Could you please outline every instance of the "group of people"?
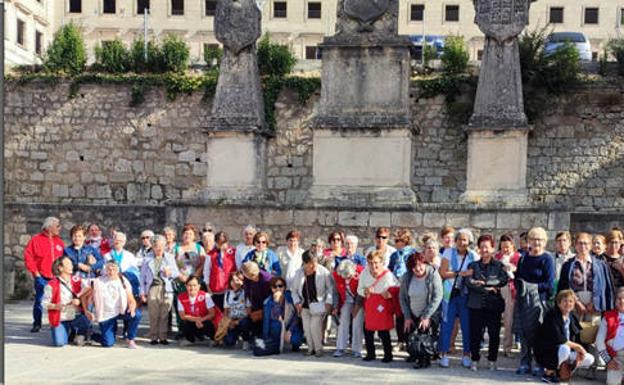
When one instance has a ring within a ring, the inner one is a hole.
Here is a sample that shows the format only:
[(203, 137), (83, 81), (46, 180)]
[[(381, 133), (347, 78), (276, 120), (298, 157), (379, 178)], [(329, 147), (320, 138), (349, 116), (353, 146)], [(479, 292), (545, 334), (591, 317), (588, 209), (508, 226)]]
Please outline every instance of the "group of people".
[[(383, 345), (383, 362), (393, 362), (393, 351), (404, 349), (415, 368), (429, 367), (433, 359), (446, 368), (460, 329), (463, 355), (460, 364), (477, 372), (486, 331), (488, 336), (488, 369), (496, 371), (503, 325), (502, 353), (509, 356), (515, 341), (520, 344), (520, 364), (516, 373), (540, 376), (544, 382), (552, 383), (569, 378), (578, 368), (595, 368), (601, 360), (607, 367), (607, 385), (620, 385), (624, 360), (624, 233), (617, 228), (604, 235), (557, 233), (554, 253), (546, 251), (548, 237), (545, 229), (535, 226), (517, 240), (509, 233), (496, 239), (490, 234), (481, 234), (476, 240), (470, 230), (444, 227), (439, 234), (427, 233), (418, 239), (407, 229), (376, 228), (374, 235), (375, 244), (361, 254), (357, 237), (333, 230), (326, 241), (317, 238), (304, 251), (300, 231), (293, 230), (287, 233), (284, 246), (273, 250), (269, 234), (250, 225), (243, 230), (243, 242), (233, 247), (224, 231), (215, 232), (211, 224), (206, 224), (200, 233), (192, 223), (184, 226), (178, 243), (176, 229), (167, 226), (159, 235), (148, 229), (141, 233), (139, 250), (133, 253), (126, 249), (126, 235), (113, 227), (107, 239), (97, 224), (70, 228), (71, 244), (66, 247), (60, 237), (61, 223), (51, 216), (43, 222), (42, 232), (32, 237), (24, 251), (25, 266), (34, 278), (35, 296), (32, 333), (41, 330), (43, 309), (47, 310), (53, 346), (92, 341), (107, 347), (116, 343), (118, 320), (124, 321), (122, 334), (130, 348), (134, 348), (143, 305), (149, 310), (149, 343), (169, 345), (168, 336), (174, 317), (182, 347), (208, 338), (216, 345), (239, 346), (259, 356), (299, 350), (305, 342), (307, 355), (323, 356), (331, 330), (336, 329), (335, 358), (350, 354), (366, 361), (376, 360), (375, 332)], [(398, 341), (393, 348), (391, 332), (394, 328)]]

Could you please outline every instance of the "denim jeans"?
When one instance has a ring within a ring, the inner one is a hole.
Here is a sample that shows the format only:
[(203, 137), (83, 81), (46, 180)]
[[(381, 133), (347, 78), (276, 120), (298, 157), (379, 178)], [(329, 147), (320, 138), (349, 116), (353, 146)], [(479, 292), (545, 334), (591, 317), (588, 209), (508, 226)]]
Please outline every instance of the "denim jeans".
[(85, 335), (90, 325), (90, 322), (84, 314), (78, 314), (74, 320), (63, 321), (56, 327), (51, 327), (52, 342), (53, 346), (60, 347), (69, 344), (69, 339), (72, 334), (77, 335)]
[(440, 353), (448, 353), (450, 349), (450, 344), (451, 336), (456, 318), (459, 316), (462, 336), (463, 353), (470, 353), (470, 327), (469, 310), (467, 306), (467, 295), (458, 295), (450, 299), (448, 306), (446, 317), (443, 320), (441, 326), (439, 348)]
[(141, 318), (141, 313), (140, 309), (137, 309), (134, 317), (131, 317), (129, 312), (99, 323), (101, 335), (99, 339), (100, 344), (105, 347), (110, 347), (115, 344), (118, 320), (124, 320), (128, 322), (127, 340), (135, 340)]
[(42, 326), (42, 314), (43, 312), (42, 301), (44, 294), (44, 290), (49, 280), (41, 276), (39, 277), (35, 277), (34, 282), (35, 297), (34, 301), (33, 310), (33, 326)]

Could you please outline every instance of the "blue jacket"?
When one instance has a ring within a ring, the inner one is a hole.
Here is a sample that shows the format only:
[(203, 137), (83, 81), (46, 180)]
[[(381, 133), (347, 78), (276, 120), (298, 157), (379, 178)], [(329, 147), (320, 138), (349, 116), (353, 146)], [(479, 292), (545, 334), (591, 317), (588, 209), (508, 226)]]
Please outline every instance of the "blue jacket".
[[(104, 259), (97, 248), (89, 245), (84, 245), (81, 249), (77, 250), (73, 245), (64, 248), (64, 254), (70, 258), (72, 262), (74, 270), (74, 274), (79, 274), (83, 278), (93, 278), (100, 275), (100, 272), (104, 265)], [(88, 273), (78, 269), (78, 263), (89, 265), (87, 261), (90, 254), (97, 260), (94, 265), (90, 265), (92, 271)]]
[[(283, 316), (284, 320), (285, 330), (291, 332), (294, 342), (298, 340), (303, 334), (299, 326), (298, 317), (294, 303), (291, 295), (288, 291), (284, 293), (285, 299), (285, 307)], [(271, 320), (271, 309), (274, 303), (273, 296), (271, 295), (264, 301), (263, 310), (263, 340), (273, 340), (277, 339), (279, 341), (281, 333), (277, 334), (278, 330), (274, 326), (273, 329), (271, 323), (275, 320)]]
[[(592, 302), (596, 311), (603, 312), (614, 308), (613, 288), (609, 268), (604, 262), (596, 257), (591, 257), (592, 264), (593, 282), (593, 287), (590, 288), (592, 293)], [(572, 281), (573, 265), (576, 258), (570, 258), (562, 266), (559, 284), (557, 288), (557, 292), (570, 288), (570, 281)]]
[[(275, 276), (282, 276), (281, 266), (280, 263), (279, 258), (275, 252), (269, 249), (268, 250), (265, 259), (258, 264), (261, 270), (265, 271)], [(243, 263), (250, 261), (255, 261), (255, 249), (248, 252), (243, 261)]]
[(367, 263), (366, 258), (361, 254), (357, 253), (352, 256), (336, 256), (334, 260), (334, 264), (333, 269), (336, 270), (336, 269), (343, 260), (347, 260), (349, 259), (353, 261), (356, 265), (360, 265), (366, 267)]
[(397, 278), (401, 278), (407, 271), (406, 263), (408, 258), (415, 250), (412, 246), (407, 246), (401, 249), (397, 249), (390, 257), (388, 268)]

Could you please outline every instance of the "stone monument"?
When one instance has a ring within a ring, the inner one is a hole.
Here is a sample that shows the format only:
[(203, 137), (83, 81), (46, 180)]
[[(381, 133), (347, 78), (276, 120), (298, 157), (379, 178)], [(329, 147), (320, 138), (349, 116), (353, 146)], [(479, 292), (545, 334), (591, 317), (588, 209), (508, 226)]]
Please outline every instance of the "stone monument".
[(527, 139), (529, 128), (524, 110), (521, 72), (519, 54), (518, 36), (528, 23), (529, 10), (532, 0), (474, 0), (476, 14), (475, 22), (485, 35), (485, 44), (473, 114), (467, 127), (468, 135), (468, 155), (467, 190), (464, 197), (467, 201), (478, 202), (495, 202), (509, 204), (522, 204), (526, 199), (527, 194), (526, 185)]
[(337, 0), (336, 35), (325, 38), (320, 47), (322, 51), (322, 79), (321, 100), (313, 122), (314, 133), (313, 146), (313, 172), (314, 180), (310, 195), (315, 205), (322, 206), (326, 202), (347, 206), (353, 205), (390, 206), (405, 205), (410, 206), (415, 203), (415, 195), (411, 187), (412, 136), (409, 88), (411, 70), (410, 55), (411, 42), (407, 37), (398, 35), (399, 0)]
[(224, 53), (220, 66), (219, 78), (212, 106), (212, 113), (205, 131), (212, 136), (207, 145), (208, 165), (208, 182), (205, 197), (209, 199), (242, 199), (260, 196), (264, 179), (262, 163), (265, 158), (265, 137), (268, 133), (265, 122), (263, 98), (255, 44), (261, 33), (261, 12), (255, 0), (218, 0), (214, 22), (215, 37), (223, 44)]

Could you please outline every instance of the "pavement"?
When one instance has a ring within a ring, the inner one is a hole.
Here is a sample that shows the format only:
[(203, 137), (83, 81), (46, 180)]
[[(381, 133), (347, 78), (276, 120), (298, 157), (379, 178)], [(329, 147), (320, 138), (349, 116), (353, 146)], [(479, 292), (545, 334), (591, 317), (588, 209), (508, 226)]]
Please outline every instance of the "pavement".
[[(461, 367), (458, 356), (452, 357), (450, 369), (442, 369), (435, 364), (429, 369), (414, 369), (403, 360), (406, 354), (402, 352), (396, 353), (394, 363), (367, 362), (349, 357), (333, 358), (333, 338), (322, 358), (308, 357), (299, 352), (266, 357), (254, 357), (248, 352), (236, 349), (215, 348), (204, 345), (180, 348), (175, 342), (168, 346), (150, 346), (145, 336), (148, 330), (146, 311), (139, 331), (138, 350), (129, 350), (121, 339), (113, 348), (104, 348), (97, 346), (68, 346), (57, 348), (50, 346), (51, 337), (49, 328), (46, 324), (39, 333), (30, 333), (32, 304), (24, 301), (5, 304), (5, 384), (162, 384), (248, 384), (259, 385), (294, 384), (301, 385), (314, 384), (341, 385), (355, 383), (359, 385), (408, 384), (440, 385), (451, 381), (454, 385), (469, 384), (490, 385), (520, 383), (539, 383), (539, 378), (514, 374), (518, 359), (499, 357), (499, 371), (493, 372), (487, 370), (487, 362), (482, 358), (480, 370), (475, 373)], [(599, 371), (595, 380), (574, 377), (571, 384), (578, 385), (605, 383), (605, 371)], [(378, 358), (383, 355), (378, 349)]]

